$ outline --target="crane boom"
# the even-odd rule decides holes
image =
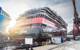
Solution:
[[[75,0],[72,0],[73,6],[74,10],[73,8],[74,12],[74,18],[78,19],[78,14],[76,9],[76,5]]]

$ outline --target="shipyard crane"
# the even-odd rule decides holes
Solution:
[[[77,35],[78,37],[80,35],[79,24],[80,26],[79,22],[80,24],[80,20],[76,7],[76,0],[72,0],[73,6],[74,17],[73,22],[73,39],[75,40]]]

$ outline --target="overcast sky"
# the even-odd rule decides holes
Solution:
[[[15,19],[15,18],[19,17],[19,15],[24,13],[26,11],[30,9],[42,7],[49,7],[53,10],[60,16],[64,19],[67,24],[68,22],[68,32],[71,31],[73,26],[72,27],[73,23],[72,25],[73,15],[73,9],[71,0],[0,0],[0,6],[10,15],[13,22],[14,24],[15,22],[14,23]],[[77,5],[78,13],[80,13],[80,0],[78,0],[76,1]]]

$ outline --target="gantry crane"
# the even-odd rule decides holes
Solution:
[[[78,37],[80,34],[79,26],[80,20],[76,7],[76,2],[75,1],[77,0],[72,0],[73,6],[74,15],[73,24],[73,39],[75,40],[77,35]]]

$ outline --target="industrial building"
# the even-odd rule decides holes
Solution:
[[[5,12],[2,8],[1,6],[0,8],[0,49],[7,46],[7,43],[5,43],[9,40],[8,39],[6,31],[6,27],[8,26],[10,19],[10,17],[7,12]]]
[[[14,31],[14,35],[12,36],[19,35],[24,35],[25,39],[27,36],[28,38],[31,37],[35,40],[34,41],[40,42],[41,43],[43,41],[49,41],[51,39],[56,37],[63,38],[63,42],[64,41],[66,40],[67,30],[67,25],[65,21],[59,16],[51,10],[49,9],[51,8],[45,7],[44,8],[34,9],[28,11],[23,14],[17,19],[17,23],[14,29],[11,30],[12,34]]]

